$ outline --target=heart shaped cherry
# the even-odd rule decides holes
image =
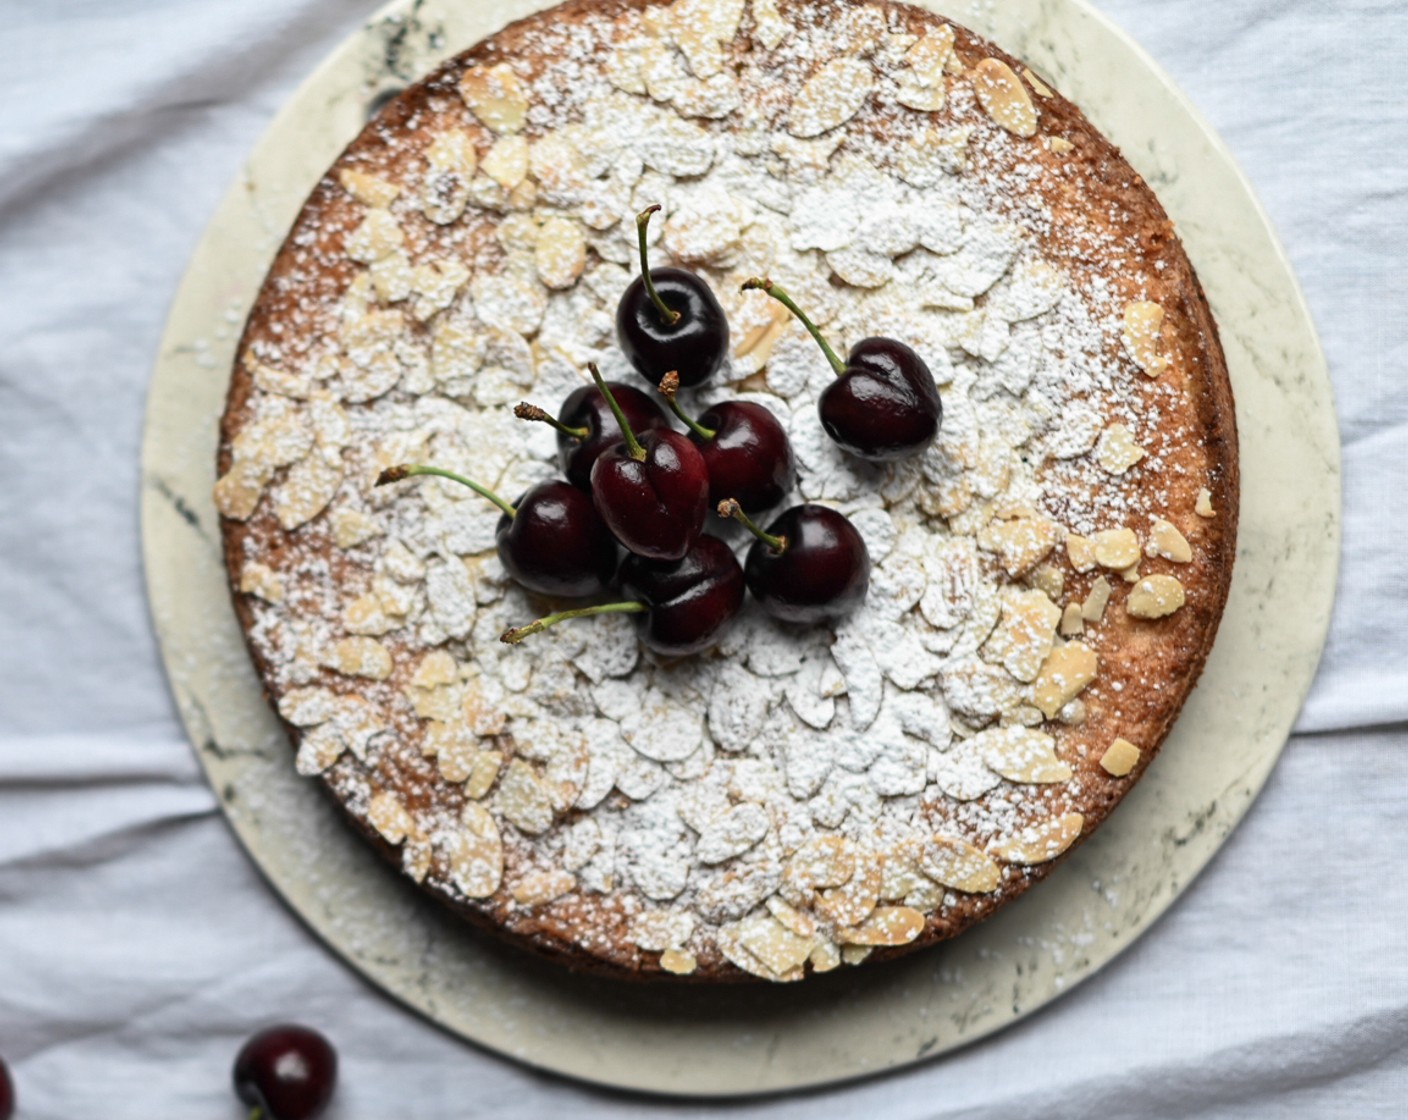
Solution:
[[[661,380],[660,390],[671,410],[687,427],[691,441],[700,449],[709,474],[709,503],[715,506],[726,497],[734,497],[748,513],[775,507],[792,488],[796,477],[794,457],[785,429],[768,408],[754,402],[730,400],[713,405],[696,420],[691,419],[677,403],[678,377],[673,371]]]
[[[661,208],[658,204],[641,211],[636,220],[642,274],[633,280],[620,300],[616,315],[617,338],[621,349],[636,370],[656,385],[667,371],[677,371],[682,384],[693,387],[707,381],[723,363],[729,349],[729,327],[724,310],[706,282],[695,273],[672,267],[649,269],[645,234],[651,215]]]
[[[824,430],[843,450],[870,462],[891,462],[921,453],[937,437],[942,417],[942,403],[928,364],[909,346],[895,339],[869,336],[853,346],[844,364],[814,325],[783,289],[764,278],[751,278],[742,285],[744,290],[761,289],[788,308],[819,344],[838,378],[821,393],[817,406]]]
[[[332,1097],[336,1082],[337,1062],[336,1054],[328,1040],[318,1032],[298,1025],[284,1024],[257,1032],[244,1044],[237,1057],[233,1071],[234,1088],[241,1102],[251,1107],[250,1120],[311,1120],[323,1113]]]
[[[844,617],[864,600],[869,586],[870,562],[867,548],[859,532],[845,516],[828,507],[807,503],[787,509],[764,531],[754,524],[734,501],[726,500],[717,507],[720,516],[737,518],[758,538],[750,548],[744,568],[748,589],[767,612],[782,621],[810,624],[834,621]]]
[[[606,525],[627,550],[652,560],[675,561],[683,558],[701,533],[708,504],[708,473],[703,457],[690,439],[670,429],[654,428],[637,439],[594,363],[588,367],[616,417],[623,438],[599,455],[591,471],[592,500]]]
[[[0,1120],[10,1120],[13,1114],[15,1105],[15,1097],[14,1088],[4,1061],[0,1058]]]
[[[515,415],[521,419],[548,423],[558,431],[558,457],[560,467],[570,483],[584,490],[590,489],[590,474],[597,457],[608,447],[621,439],[621,433],[610,407],[599,389],[592,384],[579,387],[567,397],[555,419],[544,410],[532,404],[522,403],[515,408]],[[618,382],[608,382],[611,391],[632,429],[637,433],[657,428],[669,428],[669,419],[652,397],[634,387]]]
[[[497,552],[508,574],[527,590],[551,597],[581,598],[598,594],[610,584],[617,566],[618,552],[615,540],[598,513],[590,496],[565,481],[553,480],[533,485],[512,505],[479,484],[447,470],[428,466],[402,465],[383,470],[377,480],[378,487],[414,476],[442,477],[466,486],[497,505],[503,512],[496,529]]]
[[[672,563],[661,563],[634,556],[627,557],[621,568],[621,587],[630,600],[559,612],[505,632],[500,639],[513,645],[564,620],[604,613],[628,613],[636,615],[641,642],[661,656],[676,657],[699,653],[715,644],[742,604],[744,593],[744,574],[730,548],[717,537],[701,535],[683,559]]]

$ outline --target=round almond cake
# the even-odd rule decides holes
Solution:
[[[955,937],[1035,885],[1107,816],[1149,765],[1204,666],[1227,595],[1235,547],[1239,476],[1232,396],[1214,322],[1173,227],[1149,188],[1070,102],[994,45],[915,6],[824,0],[574,0],[510,26],[450,61],[384,107],[318,183],[267,275],[240,345],[223,422],[216,493],[237,610],[260,675],[296,746],[296,763],[407,876],[478,925],[574,966],[624,977],[789,981]],[[729,356],[713,382],[680,395],[691,415],[727,398],[757,402],[782,421],[797,458],[796,502],[833,506],[861,531],[873,570],[862,606],[830,627],[779,624],[750,600],[709,652],[667,661],[642,647],[631,616],[603,613],[505,645],[499,635],[558,607],[514,585],[494,550],[500,511],[463,486],[431,477],[375,488],[381,469],[413,462],[453,470],[512,498],[557,473],[555,432],[512,415],[520,400],[554,411],[596,362],[605,376],[652,391],[617,346],[613,310],[639,269],[634,214],[655,204],[650,263],[693,269],[718,293],[732,330]],[[835,377],[823,353],[781,304],[741,284],[755,275],[783,284],[837,348],[880,334],[912,345],[931,369],[943,402],[941,433],[923,454],[880,467],[848,456],[822,430],[816,398]],[[707,529],[743,554],[752,537],[712,514]]]

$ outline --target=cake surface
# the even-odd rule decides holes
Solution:
[[[1238,498],[1233,402],[1215,329],[1191,267],[1153,193],[1075,108],[1014,60],[961,28],[907,5],[770,0],[574,1],[514,25],[457,57],[386,106],[318,184],[272,267],[245,329],[224,415],[217,492],[237,609],[262,679],[297,745],[298,771],[321,780],[359,828],[412,878],[479,924],[577,966],[624,976],[785,980],[906,951],[960,933],[1043,878],[1122,798],[1164,741],[1210,650],[1231,577]],[[611,312],[634,272],[634,213],[658,202],[652,262],[699,270],[725,304],[734,337],[731,360],[714,385],[681,397],[693,412],[731,396],[763,403],[787,425],[798,461],[798,499],[836,505],[862,530],[875,568],[867,603],[836,629],[781,626],[750,604],[714,652],[666,664],[639,648],[630,619],[606,615],[505,647],[496,638],[547,607],[508,582],[493,549],[497,509],[437,479],[374,490],[381,468],[413,460],[457,470],[512,496],[556,472],[553,432],[511,416],[525,398],[553,411],[595,360],[607,376],[644,386],[615,347]],[[814,403],[833,375],[819,349],[777,304],[739,284],[768,274],[795,294],[838,348],[883,333],[915,346],[934,372],[945,406],[940,438],[923,457],[878,469],[845,456],[823,435]],[[731,522],[708,529],[744,548]]]

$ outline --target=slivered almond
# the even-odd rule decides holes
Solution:
[[[1098,670],[1098,658],[1094,651],[1080,642],[1072,642],[1053,650],[1041,669],[1033,688],[1033,701],[1048,719],[1052,718],[1094,680]]]
[[[1038,126],[1038,114],[1025,87],[1009,66],[997,59],[990,58],[981,60],[974,69],[973,86],[978,99],[987,115],[999,126],[1016,136],[1028,138],[1036,134]]]
[[[1001,883],[1001,869],[987,854],[961,838],[939,835],[933,835],[921,845],[917,862],[922,874],[942,885],[965,893],[986,893],[996,889]]]
[[[1079,836],[1083,828],[1084,818],[1082,814],[1073,812],[1028,827],[993,844],[990,849],[993,854],[1007,862],[1028,865],[1040,864],[1055,859],[1067,850]]]
[[[1131,590],[1126,600],[1126,610],[1131,616],[1146,619],[1158,619],[1173,614],[1185,604],[1185,593],[1182,583],[1174,577],[1160,574],[1142,578]]]
[[[1124,738],[1116,738],[1106,750],[1100,759],[1100,766],[1113,776],[1123,777],[1129,774],[1138,763],[1141,753],[1139,748]]]
[[[1128,353],[1144,374],[1152,378],[1158,377],[1167,367],[1168,361],[1161,350],[1161,331],[1165,316],[1164,310],[1160,304],[1150,301],[1139,301],[1126,305],[1123,315],[1123,343]]]
[[[528,105],[522,82],[506,62],[489,67],[472,67],[463,74],[459,82],[459,92],[469,108],[480,121],[496,133],[514,133],[522,128]]]

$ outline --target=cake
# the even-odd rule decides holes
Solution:
[[[1228,374],[1205,298],[1170,222],[1147,185],[1071,103],[1020,62],[961,27],[910,5],[819,0],[569,0],[474,45],[389,102],[319,181],[270,268],[239,345],[221,432],[216,493],[236,610],[257,669],[296,749],[291,765],[322,786],[379,852],[471,923],[576,968],[632,979],[787,981],[897,955],[958,935],[1038,883],[1106,818],[1154,759],[1205,663],[1231,582],[1238,506],[1237,440]],[[786,424],[798,464],[797,498],[841,509],[862,533],[874,568],[865,604],[836,626],[784,626],[748,604],[714,650],[668,662],[641,648],[630,617],[603,614],[506,646],[497,637],[551,607],[511,584],[493,550],[498,510],[446,480],[373,487],[382,468],[416,461],[456,470],[511,496],[556,473],[553,432],[512,417],[520,400],[555,409],[595,361],[607,376],[644,386],[616,348],[611,311],[635,272],[635,213],[657,203],[652,262],[696,269],[722,299],[733,332],[730,359],[715,382],[680,397],[697,410],[728,397],[760,402]],[[784,283],[839,347],[881,333],[913,345],[933,370],[945,410],[938,440],[922,456],[878,467],[846,456],[821,431],[815,400],[833,374],[808,335],[762,292],[739,290],[755,274]],[[708,530],[744,550],[742,530],[721,519]]]

